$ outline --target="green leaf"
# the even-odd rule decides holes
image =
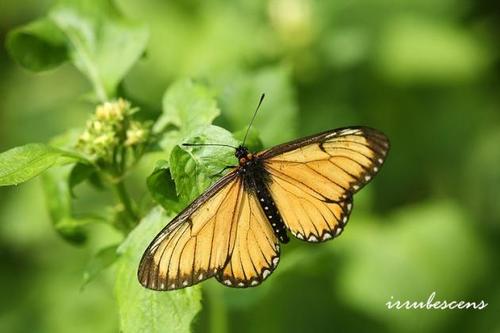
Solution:
[[[30,23],[24,26],[17,28],[7,34],[6,46],[12,58],[18,62],[22,66],[30,70],[38,72],[53,68],[59,65],[68,59],[67,44],[66,46],[64,35],[50,19],[44,18]]]
[[[70,173],[68,181],[70,190],[73,197],[75,196],[73,191],[75,187],[84,181],[96,175],[96,168],[90,164],[80,163],[75,164]]]
[[[141,255],[156,234],[167,224],[170,219],[160,208],[154,208],[130,234],[118,250],[120,256],[117,262],[117,267],[115,291],[119,310],[120,324],[121,331],[126,333],[131,332],[190,332],[190,325],[194,318],[201,308],[201,291],[198,285],[176,291],[162,292],[148,290],[141,286],[137,278],[137,271]]]
[[[135,23],[125,19],[110,0],[65,0],[56,5],[46,17],[16,29],[9,33],[7,40],[7,47],[12,57],[23,66],[29,70],[38,71],[46,70],[57,66],[69,59],[90,81],[98,98],[102,101],[108,100],[115,94],[117,86],[132,66],[143,54],[148,40],[148,30],[144,25]]]
[[[48,171],[42,176],[43,186],[49,213],[52,222],[55,229],[63,238],[71,243],[78,244],[84,243],[86,239],[86,234],[83,228],[90,221],[74,218],[72,210],[72,198],[68,179],[72,168],[68,165],[57,169],[52,169]]]
[[[187,147],[175,146],[170,157],[170,167],[173,178],[175,182],[177,193],[183,206],[187,205],[203,192],[207,187],[221,177],[216,175],[226,166],[237,166],[237,161],[234,155],[234,149],[223,147],[210,146],[194,147]],[[194,132],[193,134],[187,141],[193,143],[221,143],[235,146],[239,142],[232,137],[231,133],[222,128],[211,125]]]
[[[147,179],[147,186],[154,200],[164,208],[168,212],[177,213],[184,207],[179,202],[176,192],[175,185],[167,161],[160,160],[152,174]]]
[[[173,84],[166,92],[163,99],[163,114],[158,120],[154,127],[155,132],[166,131],[160,144],[167,154],[171,153],[171,149],[194,130],[199,127],[210,125],[215,118],[220,114],[213,92],[204,84],[190,80],[182,80]]]
[[[180,143],[217,143],[237,146],[238,142],[229,132],[219,127],[210,125],[213,120],[220,114],[212,92],[206,85],[188,80],[184,80],[173,84],[165,94],[163,103],[164,112],[155,126],[155,132],[165,131],[161,145],[169,158],[169,162],[163,161],[147,179],[148,187],[154,199],[169,212],[178,212],[207,188],[211,184],[221,176],[220,172],[224,167],[237,164],[234,154],[234,150],[226,147],[182,147]],[[261,148],[261,144],[256,131],[252,130],[249,135],[248,142],[252,148]],[[244,132],[238,134],[243,138]]]
[[[50,12],[49,17],[65,35],[69,51],[69,56],[74,65],[89,78],[93,85],[99,100],[105,100],[114,95],[117,86],[131,67],[144,52],[148,38],[148,30],[144,25],[133,23],[124,18],[110,0],[96,0],[92,1],[65,1],[57,6]]]
[[[29,180],[37,176],[52,166],[63,157],[67,157],[71,160],[79,158],[71,154],[44,144],[28,144],[20,147],[13,148],[0,154],[0,186],[16,185]]]
[[[163,117],[161,118],[163,125],[172,124],[182,129],[183,132],[188,132],[197,127],[210,124],[220,113],[215,100],[213,91],[209,89],[207,85],[197,82],[188,79],[176,82],[167,91],[163,99]]]
[[[290,71],[284,67],[269,67],[253,72],[231,73],[231,77],[223,77],[217,81],[216,85],[221,93],[220,98],[220,105],[224,119],[228,122],[227,129],[234,131],[247,127],[260,97],[263,92],[266,96],[252,127],[258,130],[263,141],[267,145],[274,145],[295,138],[298,111],[294,97]],[[279,123],[279,129],[276,128]]]
[[[88,263],[84,271],[83,278],[82,289],[90,282],[99,274],[104,270],[110,266],[118,259],[118,255],[117,251],[118,247],[118,244],[103,248],[96,253],[91,259]]]

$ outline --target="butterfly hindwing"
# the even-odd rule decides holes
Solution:
[[[223,284],[234,287],[243,287],[256,286],[266,279],[277,266],[279,259],[279,243],[268,222],[259,204],[255,195],[248,191],[242,201],[241,215],[238,220],[235,242],[231,257],[225,268],[215,276]]]
[[[264,160],[266,169],[271,176],[269,188],[289,230],[299,239],[312,242],[325,241],[339,235],[347,222],[352,208],[352,195],[368,183],[379,170],[385,159],[389,146],[387,138],[379,132],[370,128],[361,127],[341,129],[332,131],[277,146],[258,155]]]
[[[316,242],[325,241],[339,235],[343,229],[343,225],[347,222],[352,206],[352,200],[350,197],[342,200],[332,200],[327,197],[322,195],[319,191],[302,183],[300,179],[298,180],[280,171],[274,166],[268,168],[272,178],[270,190],[277,206],[281,213],[288,228],[295,237],[312,242]],[[323,180],[319,189],[329,186],[329,184]]]

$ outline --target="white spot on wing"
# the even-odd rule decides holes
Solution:
[[[203,273],[200,273],[198,277],[198,280],[202,280],[203,278]]]
[[[183,283],[183,286],[187,286],[188,285],[188,281],[186,280],[187,281],[183,281],[182,285]]]
[[[352,203],[348,203],[347,206],[347,210],[350,211],[351,211],[352,207]]]
[[[174,283],[170,285],[170,289],[174,289],[175,287],[175,283]]]
[[[365,177],[365,181],[368,181],[372,178],[371,177],[370,175],[366,175]]]
[[[335,236],[337,236],[342,232],[342,228],[340,227],[338,227],[335,232]]]
[[[358,134],[359,132],[359,130],[353,129],[355,130],[351,129],[347,129],[345,130],[344,130],[340,133],[343,135],[354,134]]]
[[[302,234],[301,233],[297,233],[295,236],[299,239],[303,240],[304,238]]]
[[[322,240],[325,240],[333,238],[331,237],[333,236],[329,233],[327,232],[323,235]]]
[[[276,267],[279,262],[279,257],[275,257],[272,261],[273,265]]]
[[[228,286],[233,284],[231,282],[228,278],[227,280],[224,280],[224,284],[228,285]]]
[[[239,287],[243,287],[244,285],[244,283],[243,282],[239,282],[238,285]]]
[[[260,283],[256,280],[253,280],[251,283],[252,286],[258,285]]]
[[[318,240],[315,235],[311,235],[308,239],[308,241],[317,242]]]
[[[267,269],[266,268],[263,272],[263,279],[265,279],[270,275],[270,271]]]
[[[376,161],[378,161],[378,163],[382,164],[383,163],[383,159],[381,158],[380,158]]]

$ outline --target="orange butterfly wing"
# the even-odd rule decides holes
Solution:
[[[293,235],[299,239],[312,242],[326,241],[340,234],[343,230],[349,218],[352,207],[352,195],[359,190],[373,178],[383,164],[389,148],[389,143],[385,135],[373,129],[363,127],[334,130],[274,147],[257,155],[264,160],[266,170],[271,174],[269,188],[275,202],[284,219],[286,225]]]
[[[144,253],[139,266],[138,277],[141,284],[149,289],[160,290],[168,290],[177,289],[193,285],[213,276],[227,264],[234,243],[238,212],[243,194],[243,188],[237,175],[233,172],[220,180],[191,204],[164,228],[155,238]]]
[[[278,242],[257,201],[255,195],[245,190],[241,180],[234,171],[219,181],[191,204],[158,234],[145,252],[139,266],[138,279],[143,286],[156,290],[172,290],[191,286],[215,275],[221,283],[234,287],[245,287],[258,285],[262,281],[273,271],[279,261],[279,247]]]
[[[225,268],[219,272],[216,276],[218,280],[226,285],[236,287],[244,287],[255,286],[259,284],[269,276],[276,267],[279,261],[279,243],[254,194],[249,193],[243,197],[241,215],[239,218],[236,233],[236,239],[230,260]]]

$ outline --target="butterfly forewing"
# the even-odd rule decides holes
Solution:
[[[314,242],[324,241],[332,238],[340,234],[348,220],[352,205],[352,195],[368,183],[379,170],[385,159],[389,146],[387,138],[379,132],[369,128],[362,127],[335,130],[326,132],[313,136],[281,145],[263,152],[258,156],[265,161],[265,166],[271,176],[269,188],[289,230],[299,239]]]
[[[234,243],[238,212],[241,208],[241,202],[244,191],[239,178],[232,174],[217,183],[189,206],[158,234],[144,254],[139,267],[138,277],[141,284],[150,289],[161,290],[177,289],[192,285],[213,276],[216,272],[224,267],[230,255]]]

